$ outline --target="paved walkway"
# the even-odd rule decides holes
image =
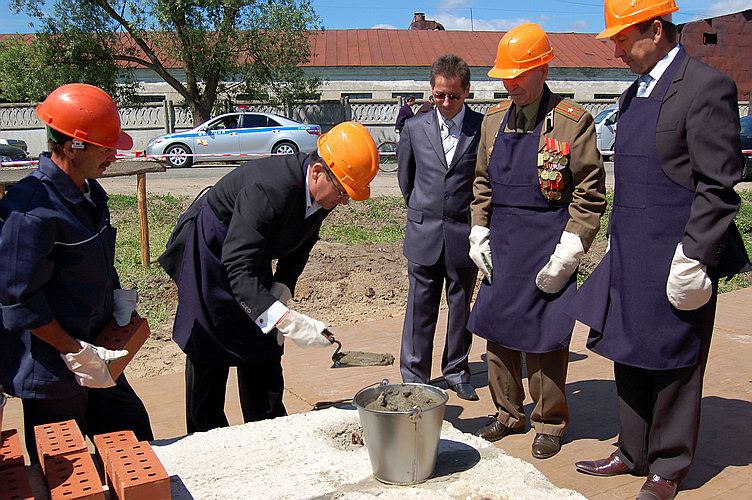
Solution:
[[[749,498],[749,486],[752,482],[752,364],[752,288],[725,294],[720,297],[713,343],[706,375],[700,440],[696,459],[678,499]],[[573,337],[567,391],[570,402],[572,421],[561,452],[553,458],[541,461],[531,458],[530,447],[535,432],[506,437],[496,445],[510,454],[532,463],[558,487],[571,488],[592,499],[633,499],[645,479],[628,476],[597,478],[577,473],[572,465],[576,460],[602,458],[611,453],[617,435],[616,400],[611,363],[584,348],[586,329],[578,324]],[[398,366],[330,369],[330,350],[305,351],[289,344],[284,359],[286,383],[285,403],[290,413],[302,412],[348,400],[361,388],[386,378],[396,382],[400,380]],[[172,374],[131,381],[148,408],[157,438],[167,438],[185,434],[183,374]],[[472,432],[486,423],[486,416],[494,411],[487,385],[484,342],[476,341],[471,354],[472,382],[481,396],[480,402],[465,402],[451,392],[445,418],[463,431]],[[368,322],[365,317],[362,324],[333,329],[347,350],[399,353],[402,318]],[[228,393],[227,412],[232,425],[241,423],[234,376]],[[21,427],[19,400],[11,400],[6,408],[5,428]],[[440,365],[442,336],[436,342],[434,368]],[[529,398],[525,407],[529,415],[531,407]],[[435,382],[445,387],[441,379]]]

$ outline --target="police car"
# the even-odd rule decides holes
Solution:
[[[195,162],[210,161],[246,161],[259,155],[280,154],[294,154],[300,151],[311,152],[316,149],[316,142],[321,133],[320,125],[300,123],[271,113],[234,112],[218,116],[190,130],[163,135],[150,140],[145,151],[147,155],[163,155],[166,162],[173,167],[191,167]]]

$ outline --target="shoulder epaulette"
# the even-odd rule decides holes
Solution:
[[[558,103],[555,109],[555,112],[574,121],[579,121],[582,116],[588,111],[572,101],[567,100],[563,100]]]
[[[509,109],[509,108],[512,104],[512,100],[504,100],[495,105],[487,110],[486,114],[488,115],[496,113],[501,111],[505,111]]]

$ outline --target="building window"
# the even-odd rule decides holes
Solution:
[[[393,99],[402,98],[413,97],[417,100],[422,100],[424,94],[421,92],[394,92],[390,95]]]
[[[162,103],[166,100],[164,95],[135,95],[133,99],[137,103],[145,104],[150,103]]]
[[[703,33],[703,45],[717,45],[718,42],[717,37],[717,33],[710,33],[707,32]]]
[[[621,94],[609,93],[595,93],[594,95],[594,99],[599,100],[614,100],[619,98]]]
[[[472,92],[471,91],[468,95],[467,99],[473,99],[474,97],[474,93]]]
[[[560,92],[554,92],[558,95],[564,98],[570,99],[574,99],[574,93]]]
[[[495,99],[507,99],[510,97],[509,96],[508,92],[494,92],[493,97]]]
[[[356,99],[371,99],[373,98],[373,94],[369,92],[355,93],[357,92],[349,93],[343,92],[340,96],[341,98]]]

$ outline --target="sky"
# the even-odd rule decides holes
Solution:
[[[536,22],[549,32],[597,32],[603,30],[603,3],[599,0],[446,0],[435,2],[395,0],[311,0],[326,29],[383,28],[407,30],[415,12],[423,12],[428,20],[438,21],[449,30],[481,30],[504,31],[522,22]],[[683,23],[702,18],[707,18],[752,8],[752,0],[678,0],[679,11],[674,14],[674,23]],[[12,13],[9,8],[10,0],[0,0],[0,33],[34,33],[27,16]]]

